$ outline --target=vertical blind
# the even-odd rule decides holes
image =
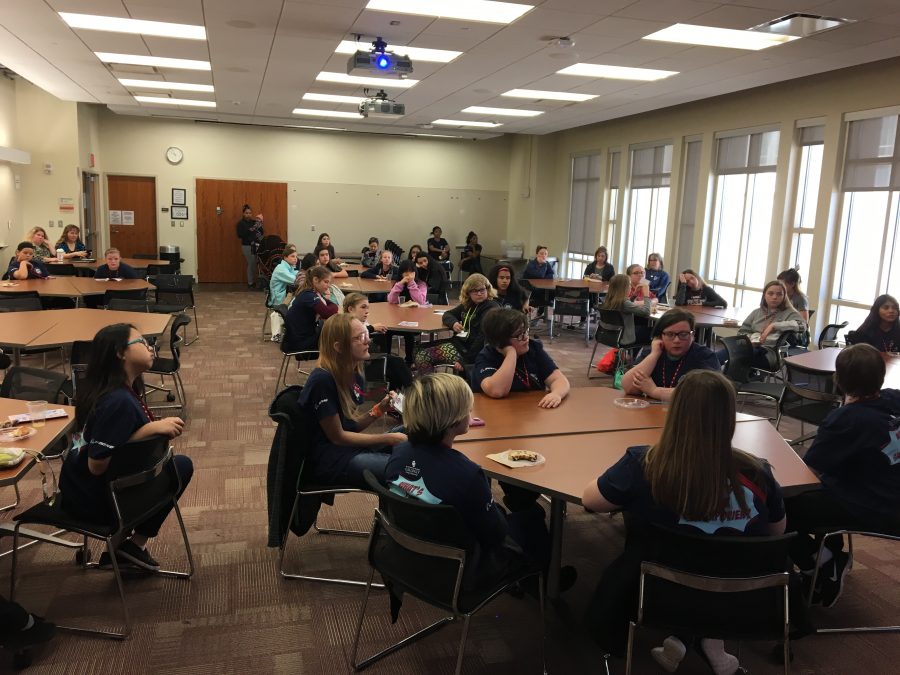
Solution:
[[[898,137],[898,115],[883,117],[866,119],[850,122],[848,126],[847,148],[842,186],[843,191],[889,190],[900,190],[900,145]]]

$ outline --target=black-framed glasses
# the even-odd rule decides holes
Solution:
[[[525,332],[515,335],[514,335],[509,339],[513,340],[511,341],[524,342],[528,341],[529,337],[529,332],[527,329]]]
[[[486,293],[488,289],[485,287],[480,287],[478,288],[470,289],[469,293],[472,294],[477,294]]]
[[[669,331],[664,331],[660,334],[664,339],[673,340],[677,338],[681,340],[688,340],[692,335],[694,331],[681,331],[677,332]]]

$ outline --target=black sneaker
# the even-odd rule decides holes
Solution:
[[[819,581],[818,596],[823,607],[830,608],[834,606],[842,593],[845,578],[850,569],[850,556],[846,553],[842,551],[836,553],[832,559],[822,567],[819,573]]]
[[[130,540],[127,540],[120,545],[116,552],[118,564],[131,568],[138,568],[149,571],[157,571],[160,567],[158,562],[144,549],[141,548]],[[111,569],[112,565],[108,552],[103,552],[98,562],[98,567],[106,569]]]
[[[19,631],[13,631],[5,636],[0,643],[4,648],[18,650],[48,642],[56,635],[57,629],[56,625],[36,615],[32,615],[34,622],[31,628]]]

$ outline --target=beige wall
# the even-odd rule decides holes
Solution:
[[[32,164],[16,166],[16,172],[21,176],[21,187],[19,191],[20,219],[17,235],[20,241],[26,230],[37,225],[45,227],[52,244],[61,236],[63,224],[80,223],[80,179],[78,173],[78,143],[77,108],[75,103],[62,101],[18,77],[15,81],[16,132],[16,146],[31,153]],[[74,213],[60,212],[59,198],[73,199]],[[50,174],[45,171],[44,164],[52,164]]]
[[[0,251],[0,260],[4,273],[9,250],[14,248],[17,243],[21,228],[19,196],[15,186],[15,176],[19,173],[21,166],[0,161],[0,246],[5,246]],[[15,85],[13,81],[0,76],[0,146],[9,147],[17,147],[16,142]]]
[[[451,141],[210,124],[120,116],[102,110],[99,115],[100,153],[104,173],[155,176],[157,181],[157,208],[168,206],[172,187],[186,188],[190,219],[173,227],[166,214],[159,213],[159,243],[180,246],[188,273],[196,268],[195,178],[288,182],[288,238],[303,249],[312,248],[319,232],[329,231],[339,250],[359,250],[372,235],[394,239],[405,248],[414,241],[423,244],[432,225],[441,225],[450,244],[462,243],[469,228],[477,230],[487,249],[495,249],[506,235],[506,199],[509,186],[509,140],[502,138],[489,141]],[[174,167],[165,160],[165,150],[176,145],[184,151],[184,160]]]

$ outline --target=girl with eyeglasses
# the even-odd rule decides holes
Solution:
[[[371,343],[375,344],[379,353],[375,354],[376,358],[381,357],[386,358],[385,373],[390,388],[397,391],[407,388],[412,381],[412,375],[408,366],[403,359],[390,353],[391,335],[384,324],[369,324],[368,319],[370,308],[370,299],[362,293],[353,292],[348,294],[343,301],[342,308],[344,313],[354,317],[362,323],[367,328]]]
[[[486,344],[477,357],[472,378],[473,389],[480,390],[491,398],[504,398],[512,392],[531,391],[548,391],[537,405],[542,408],[556,408],[569,393],[570,385],[566,377],[544,349],[542,343],[529,337],[529,327],[526,315],[513,309],[500,309],[486,314],[483,323],[483,331]]]
[[[420,375],[432,372],[437,364],[451,364],[458,373],[464,372],[464,364],[472,364],[484,345],[484,337],[482,331],[482,321],[487,312],[500,308],[495,299],[496,293],[486,277],[480,274],[472,274],[463,282],[460,292],[460,304],[444,313],[441,323],[455,333],[452,338],[421,347],[415,354],[415,362]]]
[[[363,365],[369,357],[369,333],[365,325],[352,315],[347,313],[333,315],[323,324],[319,348],[319,361],[304,385],[298,401],[307,421],[306,427],[312,434],[308,458],[312,482],[325,485],[348,485],[365,489],[364,471],[368,469],[380,480],[384,481],[385,467],[390,457],[389,448],[407,440],[403,433],[366,434],[361,432],[390,408],[390,397],[386,396],[366,414],[359,411],[364,399]]]
[[[110,500],[106,474],[113,456],[123,451],[125,444],[158,435],[176,439],[184,430],[184,421],[176,416],[156,420],[143,400],[142,374],[150,368],[154,359],[154,351],[136,329],[128,324],[114,324],[101,329],[94,337],[84,379],[79,385],[76,406],[76,425],[81,431],[75,438],[63,464],[59,483],[62,496],[62,509],[75,518],[91,522],[115,524],[116,517]],[[117,562],[153,571],[160,566],[146,550],[147,541],[157,535],[171,508],[166,507],[147,517],[119,547],[116,552]],[[180,497],[191,479],[194,468],[189,457],[177,455],[172,458],[181,483]],[[108,554],[103,552],[99,561],[101,566],[111,565]]]
[[[671,400],[678,382],[689,372],[696,370],[721,370],[717,355],[707,347],[693,341],[694,316],[685,310],[674,309],[665,313],[654,326],[651,346],[642,350],[633,367],[626,372],[622,380],[623,391],[631,395],[642,395],[664,401]]]
[[[660,253],[649,253],[645,275],[648,282],[650,292],[658,298],[662,303],[666,302],[666,293],[670,283],[670,278],[668,273],[664,271],[664,263]]]

